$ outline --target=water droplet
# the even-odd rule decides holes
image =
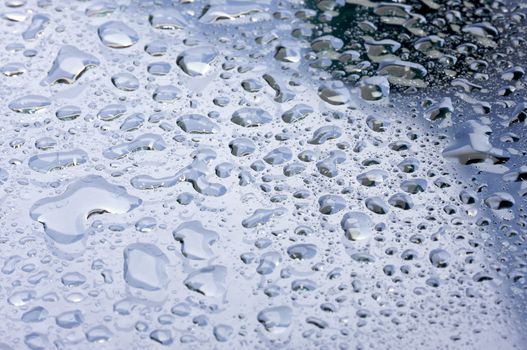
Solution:
[[[293,312],[291,308],[287,306],[276,306],[267,308],[259,312],[257,316],[258,321],[262,324],[267,331],[271,333],[278,334],[283,332],[291,325]]]
[[[147,243],[136,243],[128,245],[124,251],[124,266],[123,271],[125,280],[129,286],[148,291],[154,291],[166,288],[168,284],[168,275],[166,270],[169,261],[166,255],[155,245]]]
[[[226,278],[227,270],[224,266],[218,265],[211,265],[193,272],[185,279],[184,284],[191,290],[199,293],[205,296],[219,298],[226,292]]]
[[[206,47],[199,47],[188,49],[183,52],[178,56],[176,61],[178,66],[187,74],[192,77],[196,77],[205,75],[209,72],[211,68],[211,64],[217,56],[217,51],[212,47],[208,46]]]
[[[44,83],[49,85],[57,83],[62,83],[71,84],[78,80],[88,69],[99,65],[100,61],[96,57],[73,46],[69,45],[61,47],[44,81]]]
[[[12,110],[19,113],[32,114],[42,111],[48,107],[51,103],[50,99],[46,97],[38,95],[27,95],[18,98],[14,100],[9,103],[8,107]]]
[[[108,47],[116,49],[120,49],[129,47],[137,43],[139,39],[139,37],[136,31],[124,23],[119,21],[109,21],[99,26],[98,30],[98,34],[100,39],[102,43]]]
[[[210,259],[215,255],[211,248],[212,244],[219,239],[219,235],[214,231],[205,229],[199,221],[191,221],[179,225],[173,232],[173,238],[181,243],[181,253],[187,258],[195,260],[201,260]]]
[[[31,207],[30,214],[33,219],[43,224],[46,234],[55,241],[65,245],[83,239],[87,230],[87,221],[90,216],[101,213],[111,213],[116,214],[125,213],[141,205],[141,199],[127,194],[126,190],[122,187],[111,184],[99,176],[90,175],[76,181],[69,185],[63,194],[55,197],[45,198],[38,201]]]

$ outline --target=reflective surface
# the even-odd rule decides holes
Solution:
[[[145,349],[165,348],[244,349],[521,349],[525,347],[526,229],[525,199],[527,195],[525,61],[526,4],[520,1],[451,2],[417,1],[386,3],[356,0],[340,1],[96,1],[7,0],[1,3],[1,95],[0,221],[1,228],[0,285],[1,304],[0,349]]]

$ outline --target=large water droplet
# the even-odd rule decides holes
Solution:
[[[105,179],[99,176],[90,175],[76,181],[69,185],[63,194],[55,197],[45,198],[38,201],[31,207],[30,214],[33,219],[43,224],[46,234],[54,240],[62,244],[68,244],[82,239],[86,233],[88,218],[93,215],[102,213],[121,214],[128,212],[141,204],[141,199],[127,194],[125,188],[108,183]]]
[[[147,243],[135,243],[126,247],[124,251],[124,268],[123,270],[125,282],[132,287],[150,291],[155,291],[166,287],[168,283],[168,275],[166,271],[167,265],[169,261],[166,255],[155,245]]]
[[[120,49],[129,47],[135,44],[140,39],[136,31],[124,23],[119,21],[110,21],[101,25],[98,29],[98,34],[100,39],[103,44],[111,48]]]

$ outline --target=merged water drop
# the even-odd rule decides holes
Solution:
[[[74,46],[70,45],[67,45],[60,48],[51,68],[48,73],[46,78],[44,79],[44,83],[49,84],[62,83],[71,84],[78,80],[83,73],[88,69],[99,65],[100,61],[93,55],[81,50]]]
[[[56,197],[44,198],[36,202],[32,207],[30,211],[31,218],[42,224],[47,235],[55,241],[62,244],[72,243],[84,238],[88,227],[88,220],[92,215],[105,213],[116,214],[126,213],[138,207],[143,202],[140,198],[129,195],[125,188],[111,184],[99,176],[91,175],[80,179],[70,184],[64,193]]]
[[[167,265],[169,261],[167,257],[159,248],[152,244],[146,243],[136,243],[127,246],[123,253],[124,257],[124,269],[123,267],[124,278],[129,286],[149,291],[155,291],[164,288],[168,285],[168,275],[166,271]]]

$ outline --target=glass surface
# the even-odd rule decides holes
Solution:
[[[526,349],[527,227],[527,104],[525,68],[527,61],[527,3],[523,0],[456,1],[420,0],[385,2],[364,0],[132,1],[1,0],[0,7],[0,250],[0,349]]]

